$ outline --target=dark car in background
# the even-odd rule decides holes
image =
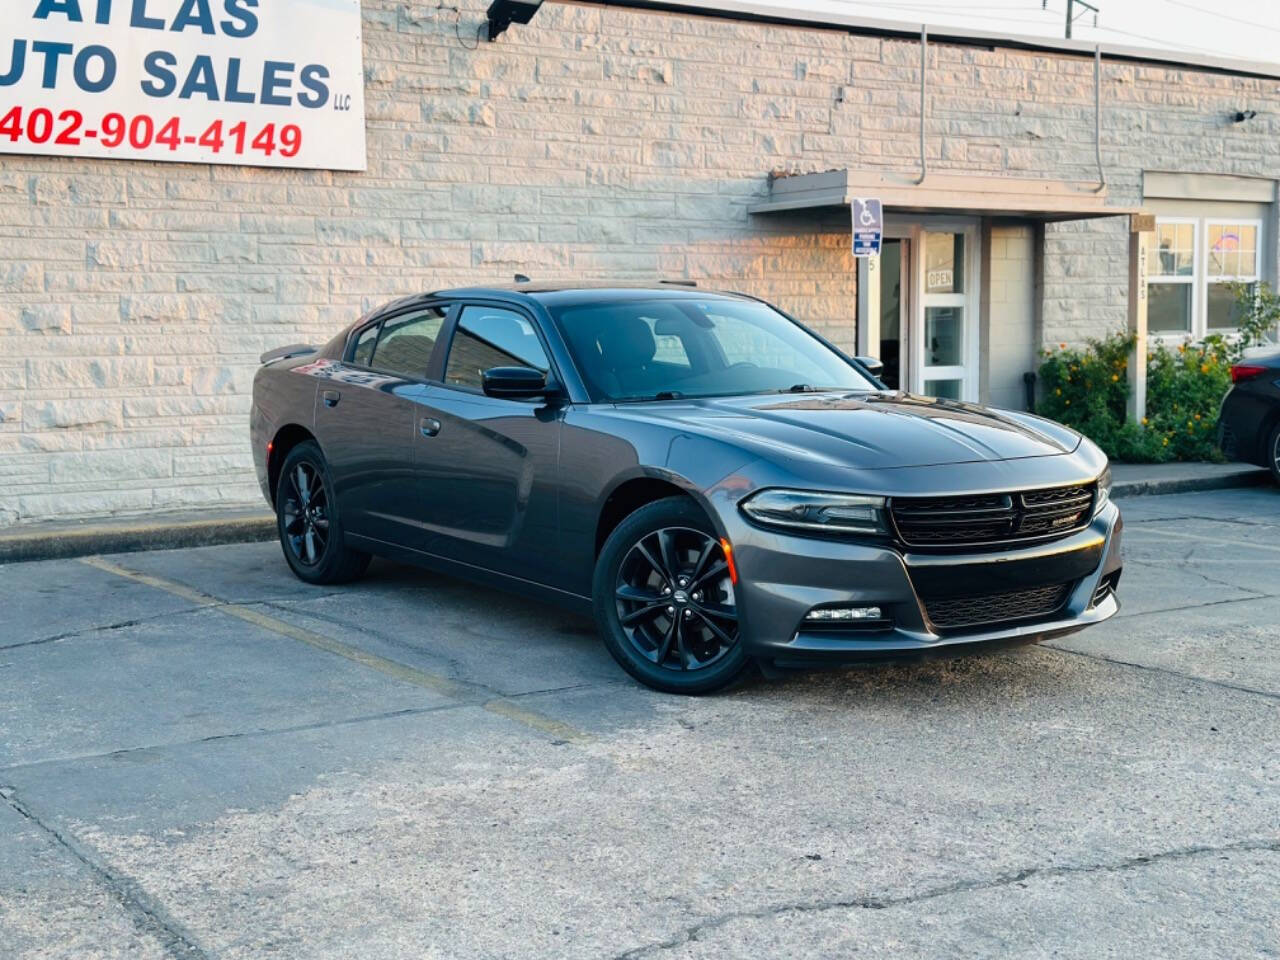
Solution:
[[[267,354],[255,381],[251,423],[253,452],[263,492],[276,510],[285,559],[300,578],[317,584],[351,580],[376,553],[553,600],[593,614],[608,650],[633,677],[660,690],[694,693],[722,688],[755,660],[777,668],[952,653],[1070,633],[1116,613],[1122,519],[1110,496],[1107,458],[1092,443],[1061,425],[1034,416],[890,391],[873,376],[874,362],[850,358],[791,318],[758,299],[673,286],[648,289],[526,286],[447,290],[403,299],[371,312],[321,348],[286,348]]]
[[[1231,368],[1232,387],[1224,399],[1219,415],[1218,434],[1219,445],[1228,459],[1260,465],[1269,469],[1276,483],[1280,485],[1280,350],[1243,359]]]

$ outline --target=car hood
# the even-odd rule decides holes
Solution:
[[[900,393],[817,393],[798,396],[753,396],[619,405],[618,415],[666,424],[749,448],[759,456],[792,458],[869,469],[984,462],[1065,455],[1080,445],[1081,436],[1060,424],[1027,414],[993,410],[974,405]]]

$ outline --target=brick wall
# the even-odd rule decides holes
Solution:
[[[846,223],[841,216],[750,218],[746,206],[766,193],[768,170],[814,171],[850,165],[916,168],[919,51],[913,42],[554,3],[492,44],[473,42],[484,4],[465,0],[460,21],[431,3],[364,0],[369,170],[359,174],[1,156],[0,170],[0,523],[214,504],[258,503],[247,446],[249,388],[259,352],[285,342],[322,341],[366,308],[398,294],[458,283],[506,281],[517,271],[542,279],[685,277],[768,296],[852,349],[855,294]],[[930,169],[1083,180],[1093,174],[1092,63],[1085,58],[939,45],[930,51]],[[1120,64],[1105,69],[1104,155],[1114,203],[1138,202],[1142,167],[1277,176],[1277,83]],[[1074,340],[1124,322],[1125,235],[1122,223],[1051,226],[1045,243],[1045,337]],[[1228,124],[1226,115],[1247,106],[1261,115],[1249,125]]]

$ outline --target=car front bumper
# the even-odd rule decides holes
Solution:
[[[1074,632],[1112,617],[1120,608],[1113,590],[1095,598],[1104,579],[1118,574],[1122,567],[1122,521],[1116,504],[1107,502],[1085,529],[1056,541],[995,551],[917,554],[890,546],[803,537],[763,530],[742,521],[729,531],[739,576],[736,594],[742,639],[752,656],[781,667],[950,655],[1007,644],[1034,642]],[[1024,590],[1055,584],[1069,584],[1066,602],[1047,615],[951,629],[938,628],[928,617],[926,599],[978,597]],[[879,606],[887,623],[868,627],[806,621],[805,615],[816,606]]]

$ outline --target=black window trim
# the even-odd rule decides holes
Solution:
[[[405,307],[382,315],[353,330],[344,349],[342,363],[353,368],[399,378],[408,382],[439,385],[442,374],[440,368],[441,346],[447,336],[451,338],[452,324],[460,306],[457,301],[437,300]],[[423,376],[419,377],[408,376],[400,372],[356,363],[354,357],[356,347],[362,334],[373,327],[379,327],[375,340],[373,356],[375,360],[385,324],[411,314],[422,313],[443,307],[444,316],[440,333],[437,338]]]
[[[524,317],[532,326],[538,338],[548,364],[547,383],[563,386],[564,380],[559,371],[545,331],[536,316],[520,304],[507,301],[472,298],[456,302],[440,338],[443,349],[439,352],[438,380],[433,381],[433,385],[449,390],[476,396],[480,396],[503,403],[518,403],[527,404],[538,400],[515,400],[489,397],[479,388],[450,383],[446,379],[448,359],[463,311],[470,306],[503,309]],[[438,357],[433,355],[433,367]]]

